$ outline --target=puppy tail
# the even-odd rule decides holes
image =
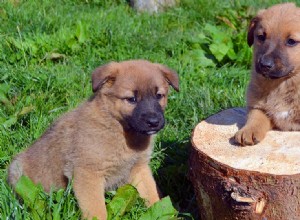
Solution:
[[[19,179],[23,174],[23,170],[22,155],[18,155],[12,162],[9,167],[8,170],[8,182],[11,186],[15,187],[15,186]]]

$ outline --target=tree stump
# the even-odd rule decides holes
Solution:
[[[269,131],[265,139],[260,143],[253,146],[241,147],[236,145],[233,139],[234,134],[243,126],[246,120],[246,110],[242,108],[235,108],[222,111],[199,123],[195,128],[192,137],[192,147],[189,162],[190,166],[189,175],[191,181],[194,187],[201,217],[202,220],[221,220],[225,219],[232,220],[252,219],[267,220],[300,220],[300,132],[291,132]]]

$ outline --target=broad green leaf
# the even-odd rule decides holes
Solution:
[[[78,46],[79,48],[79,46],[75,38],[74,37],[70,38],[69,40],[67,40],[66,44],[70,49],[75,50]]]
[[[4,103],[6,105],[10,105],[10,102],[4,93],[0,91],[0,102]]]
[[[0,81],[2,81],[6,80],[9,76],[8,74],[4,74],[1,78]],[[5,85],[10,86],[7,84],[0,84],[0,90],[1,90],[3,85]]]
[[[22,110],[17,114],[21,116],[24,115],[25,115],[33,111],[35,108],[34,106],[25,106],[27,107],[23,107]]]
[[[150,207],[140,218],[139,220],[168,220],[177,219],[178,211],[174,208],[170,199],[170,197],[166,197],[161,200],[162,201],[157,202]]]
[[[42,196],[42,192],[43,190],[41,185],[36,185],[31,181],[29,177],[25,176],[21,176],[15,187],[15,190],[20,197],[24,200],[24,203],[32,209],[32,216],[34,220],[42,219],[46,206],[45,200]]]
[[[63,198],[65,190],[63,189],[59,189],[56,193],[55,201],[56,200],[58,202]]]
[[[229,38],[228,34],[222,27],[210,25],[211,24],[207,24],[204,28],[204,30],[209,33],[212,39],[212,43],[218,44],[219,43],[225,43],[230,40],[230,36]]]
[[[130,208],[138,198],[138,193],[136,189],[132,186],[130,185],[126,185],[122,187],[121,187],[117,190],[116,194],[111,201],[107,206],[108,215],[108,219],[120,219],[124,215],[126,211],[130,209]]]
[[[64,189],[61,189],[56,192],[55,193],[55,199],[56,203],[51,206],[53,206],[52,219],[55,220],[60,220],[60,212],[62,211],[62,207],[61,200],[63,199],[64,193]]]
[[[228,45],[222,43],[216,44],[214,43],[210,45],[209,48],[212,53],[216,58],[219,62],[223,60],[223,59],[226,55],[230,48],[229,49]]]
[[[220,32],[220,31],[217,27],[217,26],[209,24],[206,24],[204,28],[205,31],[210,33],[211,35],[215,36],[219,34]]]
[[[228,57],[232,60],[236,60],[237,58],[237,56],[232,46],[228,51],[227,53]]]
[[[6,92],[7,94],[10,88],[10,85],[5,83],[1,83],[3,84],[0,84],[0,92],[2,92],[6,94]],[[3,80],[8,77],[7,76],[7,75],[5,75],[0,79]]]
[[[215,65],[212,59],[210,59],[205,56],[205,52],[201,49],[196,49],[191,51],[185,55],[184,55],[182,59],[183,59],[184,63],[195,62],[199,64],[203,67],[214,67]]]
[[[77,37],[79,43],[84,43],[86,41],[87,37],[87,28],[85,24],[80,21],[80,22],[77,23],[76,37]]]
[[[118,220],[122,218],[122,217],[125,213],[127,211],[134,205],[137,200],[139,196],[139,195],[136,189],[131,185],[127,184],[119,188],[116,193],[112,200],[107,206],[108,219],[110,220],[115,219],[113,220]]]
[[[15,116],[10,116],[10,118],[2,123],[1,125],[6,128],[8,128],[15,124],[16,124],[17,120],[17,117]]]

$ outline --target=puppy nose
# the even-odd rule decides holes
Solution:
[[[146,124],[147,122],[147,124],[150,128],[154,128],[158,126],[159,124],[159,119],[156,117],[150,117],[149,119],[148,117]]]
[[[259,61],[260,66],[263,71],[267,71],[271,70],[274,66],[275,65],[274,60],[272,57],[268,56],[262,56]]]

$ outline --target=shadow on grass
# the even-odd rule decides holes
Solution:
[[[165,149],[166,156],[163,162],[162,167],[158,169],[157,175],[155,178],[163,196],[170,196],[174,206],[181,214],[179,215],[184,219],[199,219],[197,204],[195,195],[192,184],[189,180],[188,173],[189,168],[188,161],[191,144],[189,140],[187,140],[180,142],[161,142],[162,147]]]

